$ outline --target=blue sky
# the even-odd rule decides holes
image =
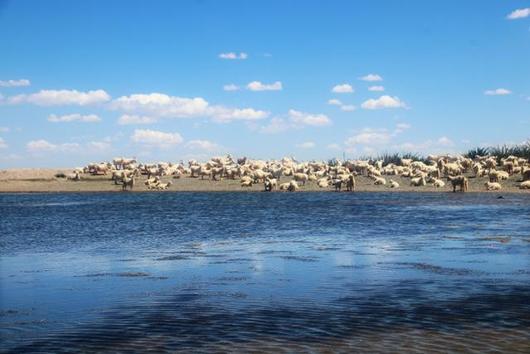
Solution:
[[[336,156],[358,157],[382,152],[417,151],[422,153],[459,152],[478,145],[526,142],[530,135],[530,1],[206,1],[0,1],[0,167],[75,166],[120,156],[134,156],[144,161],[200,159],[224,153],[262,158],[279,158],[288,154],[301,159],[324,159]]]

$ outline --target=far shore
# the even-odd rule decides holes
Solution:
[[[73,169],[66,168],[64,169],[14,169],[0,170],[0,193],[52,193],[75,192],[122,192],[122,186],[116,184],[110,179],[110,175],[93,176],[86,174],[82,175],[80,182],[54,177],[58,173],[70,173]],[[166,192],[256,192],[263,191],[263,184],[255,184],[249,188],[242,188],[238,179],[224,179],[219,181],[197,178],[186,176],[176,179],[171,176],[162,177],[163,182],[171,181],[172,185],[165,191],[152,191],[157,193]],[[362,176],[357,176],[355,192],[452,192],[452,188],[447,184],[442,188],[436,188],[430,185],[421,187],[410,186],[410,179],[394,176],[387,176],[400,184],[399,188],[393,189],[386,185],[374,185],[372,179]],[[508,180],[502,182],[502,191],[486,191],[484,184],[488,179],[484,177],[480,178],[469,177],[469,192],[479,192],[499,194],[508,193],[519,193],[530,194],[530,190],[519,189],[520,175],[514,175]],[[333,192],[334,188],[319,188],[315,182],[307,182],[305,186],[301,186],[300,191],[305,192],[328,191]],[[133,192],[149,192],[144,183],[146,177],[142,176],[136,180]],[[281,182],[289,181],[292,177],[282,177]]]

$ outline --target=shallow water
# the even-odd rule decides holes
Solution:
[[[157,351],[304,352],[314,351],[377,352],[471,352],[498,351],[527,353],[530,346],[530,195],[508,195],[498,200],[496,194],[408,193],[179,193],[103,194],[56,194],[0,195],[0,351],[11,352]]]

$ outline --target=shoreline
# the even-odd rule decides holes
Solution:
[[[26,194],[49,193],[114,193],[123,192],[121,184],[117,185],[110,179],[110,175],[93,176],[89,175],[83,175],[80,181],[73,181],[62,178],[54,178],[55,173],[67,172],[71,169],[10,169],[0,171],[0,194]],[[166,175],[161,179],[165,182],[171,181],[172,185],[167,190],[161,191],[148,190],[144,183],[146,176],[139,177],[132,193],[191,192],[225,192],[252,193],[264,191],[263,184],[259,183],[247,188],[241,187],[239,179],[225,179],[218,181],[203,180],[186,176],[176,179]],[[410,186],[410,180],[404,177],[390,176],[384,176],[388,179],[392,178],[400,184],[400,188],[391,188],[387,185],[374,185],[372,180],[364,176],[357,176],[355,189],[354,193],[371,192],[382,192],[395,193],[399,192],[434,193],[452,193],[452,188],[447,182],[445,187],[436,188],[431,185],[416,187]],[[508,180],[502,182],[503,189],[499,191],[486,191],[484,185],[487,177],[469,178],[469,189],[467,193],[519,194],[530,194],[530,190],[519,189],[519,183],[520,175],[514,175]],[[308,182],[306,186],[302,186],[298,192],[335,192],[333,188],[319,188],[315,182]],[[289,181],[292,177],[282,177],[280,183]],[[340,193],[347,193],[344,187]],[[276,190],[272,193],[283,191]]]

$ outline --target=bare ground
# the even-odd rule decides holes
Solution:
[[[73,169],[67,168],[63,169],[12,169],[0,171],[0,193],[62,192],[117,192],[122,190],[121,185],[116,185],[110,179],[110,175],[104,176],[97,176],[83,175],[81,181],[71,181],[64,178],[56,178],[55,174],[61,172],[67,174]],[[183,177],[179,179],[174,179],[170,176],[163,177],[163,182],[171,181],[173,183],[167,191],[259,191],[263,190],[263,184],[255,184],[250,188],[241,188],[238,180],[210,181],[206,179]],[[417,187],[410,186],[410,179],[393,176],[390,177],[399,183],[400,187],[396,189],[392,189],[387,186],[373,185],[373,181],[367,177],[356,176],[356,191],[378,191],[397,192],[401,191],[410,192],[448,192],[452,190],[448,183],[444,188],[435,188],[431,186]],[[519,189],[520,174],[512,177],[507,181],[502,182],[503,190],[488,193],[530,193],[530,190],[523,190]],[[469,177],[469,192],[486,192],[484,185],[488,177],[480,178]],[[309,182],[301,187],[301,191],[333,191],[332,188],[321,189],[313,182]],[[148,191],[144,183],[146,176],[137,179],[134,191]],[[281,182],[289,181],[292,177],[282,177]],[[389,180],[388,176],[384,178]]]

